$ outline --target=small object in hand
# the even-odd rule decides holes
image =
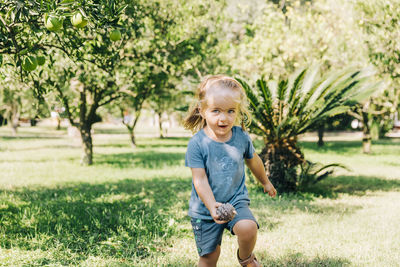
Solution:
[[[219,217],[219,220],[224,221],[230,221],[234,218],[237,213],[234,207],[229,203],[224,203],[217,208],[216,212]]]

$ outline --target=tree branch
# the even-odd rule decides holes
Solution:
[[[77,123],[74,122],[70,109],[69,105],[68,100],[64,95],[59,85],[57,85],[55,86],[64,105],[66,110],[67,116],[69,121],[72,126],[78,126]]]
[[[349,109],[348,114],[361,121],[363,120],[361,119],[363,119],[361,115],[357,113],[350,110]]]
[[[91,105],[87,119],[88,123],[92,125],[94,122],[95,116],[97,109],[99,106],[99,101],[100,101],[99,97],[99,93],[95,90],[94,95],[94,103]]]
[[[86,88],[87,87],[83,86],[83,90],[84,91],[80,92],[80,96],[79,113],[80,113],[79,116],[80,118],[79,123],[81,130],[83,127],[84,123],[86,119],[86,113],[87,109],[86,104]]]
[[[56,48],[62,51],[63,51],[68,57],[70,53],[64,48],[63,47],[51,44],[44,44],[37,47],[42,48],[47,47]]]

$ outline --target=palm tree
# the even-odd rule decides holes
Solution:
[[[250,126],[251,132],[263,137],[265,145],[260,155],[265,165],[267,175],[276,188],[282,192],[295,191],[298,184],[297,167],[301,164],[307,162],[298,144],[298,136],[304,133],[328,117],[345,112],[353,105],[361,101],[371,95],[378,84],[369,82],[373,72],[369,69],[350,71],[343,71],[331,74],[324,78],[319,78],[319,67],[307,68],[294,74],[291,78],[283,80],[277,83],[272,81],[267,83],[262,77],[256,81],[256,90],[252,89],[245,81],[238,79],[246,91],[249,100],[252,113],[252,120]]]

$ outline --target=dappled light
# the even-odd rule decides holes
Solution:
[[[57,244],[58,258],[48,262],[70,265],[75,265],[91,256],[98,256],[119,258],[146,257],[152,252],[161,251],[167,239],[176,232],[176,227],[169,224],[171,217],[170,213],[177,208],[183,208],[176,204],[182,200],[178,194],[168,194],[165,188],[182,192],[191,190],[187,179],[151,179],[146,181],[130,180],[123,180],[115,183],[87,184],[83,183],[71,184],[54,188],[39,187],[35,188],[22,188],[14,190],[0,190],[1,211],[2,217],[1,230],[7,237],[0,240],[3,249],[10,249],[14,247],[21,249],[32,250],[41,249]],[[183,220],[173,217],[178,222]]]
[[[328,266],[398,266],[400,261],[400,52],[400,0],[245,0],[153,0],[149,1],[111,0],[0,0],[0,266],[91,266],[186,267],[211,263],[220,267],[231,267],[247,261],[259,261],[262,266]],[[230,203],[237,212],[223,218],[229,219],[236,234],[232,235],[221,227],[219,232],[208,230],[221,222],[219,206]],[[210,257],[199,256],[214,249],[222,236],[219,257],[216,249]],[[250,207],[241,206],[250,200]]]
[[[118,134],[109,133],[105,140],[102,133],[94,136],[98,145],[94,166],[76,168],[77,160],[73,158],[80,153],[80,149],[69,144],[70,138],[66,134],[44,141],[39,137],[45,134],[52,135],[44,128],[38,132],[33,132],[28,128],[22,128],[23,132],[30,135],[33,139],[8,138],[8,133],[0,129],[0,138],[7,149],[0,152],[0,167],[7,173],[1,176],[0,202],[1,220],[1,253],[15,256],[5,261],[12,265],[24,262],[29,265],[57,264],[70,265],[98,265],[101,261],[111,265],[157,265],[157,261],[170,266],[193,266],[197,263],[187,211],[191,187],[190,173],[184,166],[185,145],[189,138],[140,138],[138,148],[134,151],[126,140]],[[247,181],[251,200],[251,208],[261,226],[256,253],[264,266],[331,266],[350,265],[356,262],[351,253],[363,253],[358,252],[331,254],[334,244],[326,242],[327,249],[313,248],[305,243],[328,239],[331,232],[336,232],[334,222],[344,224],[344,228],[355,217],[364,216],[359,225],[368,225],[371,218],[363,214],[382,207],[381,219],[387,217],[387,230],[376,230],[384,236],[391,230],[396,237],[400,233],[390,226],[390,219],[400,215],[394,212],[393,200],[400,199],[400,180],[377,175],[357,175],[361,167],[353,166],[353,174],[341,174],[332,176],[297,193],[284,194],[278,193],[278,198],[268,198],[256,183]],[[359,153],[360,141],[329,141],[323,149],[310,142],[299,143],[311,157],[335,157],[336,161],[348,164],[347,156]],[[394,173],[398,168],[396,162],[398,141],[394,139],[376,142],[376,153],[385,158],[374,162],[380,165],[370,167],[367,155],[362,169],[386,167]],[[225,254],[234,253],[235,239],[226,235],[222,247]],[[231,266],[234,260],[224,255],[221,259],[221,266]],[[302,246],[289,249],[298,238],[302,238]],[[394,246],[385,253],[391,258],[399,246]],[[358,242],[354,236],[345,248],[353,251],[352,242]],[[318,236],[310,235],[320,227],[325,228]],[[285,233],[292,228],[297,231],[296,237]],[[308,222],[308,228],[303,231],[300,227],[301,222]],[[309,253],[306,247],[316,249],[317,253]],[[7,179],[13,174],[20,178],[13,180]],[[340,234],[335,242],[344,242]],[[35,151],[35,157],[24,156]],[[284,239],[271,242],[271,237]],[[378,238],[374,242],[387,242]],[[183,251],[187,257],[179,256]],[[385,157],[385,151],[392,151]]]

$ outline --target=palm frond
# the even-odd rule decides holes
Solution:
[[[315,66],[306,71],[306,73],[300,89],[301,98],[302,102],[303,102],[306,97],[310,94],[312,95],[312,92],[311,92],[314,86],[316,79],[317,81],[317,76],[319,72],[319,68]]]
[[[357,101],[361,101],[371,95],[380,83],[370,83],[370,78],[373,72],[369,70],[354,70],[348,69],[330,74],[319,79],[319,72],[317,68],[313,67],[314,68],[304,69],[294,74],[287,80],[285,79],[276,84],[276,90],[271,82],[266,82],[263,77],[256,81],[256,86],[257,90],[253,90],[244,82],[240,80],[247,93],[252,108],[254,121],[253,125],[257,125],[257,131],[268,131],[272,138],[283,138],[291,136],[296,136],[305,132],[327,117],[342,113],[347,111],[351,105]]]
[[[303,85],[303,80],[305,76],[307,69],[304,69],[298,74],[294,80],[293,87],[291,87],[287,101],[288,105],[288,116],[292,116],[295,112],[298,104],[300,100],[299,99],[299,93],[302,83]]]
[[[300,172],[298,178],[298,180],[299,186],[304,188],[311,185],[315,184],[328,177],[328,175],[332,174],[334,172],[334,168],[341,168],[350,171],[350,169],[344,165],[337,163],[329,164],[327,165],[323,165],[319,163],[314,163],[309,161],[305,161],[304,163],[300,165]]]
[[[264,77],[262,77],[256,81],[257,87],[262,94],[261,94],[265,108],[266,111],[272,111],[272,95],[270,90],[267,85],[266,80],[265,82]]]
[[[347,105],[355,102],[345,101],[350,98],[351,92],[355,93],[357,96],[358,86],[363,85],[370,77],[364,75],[362,79],[357,79],[361,72],[359,71],[354,71],[350,72],[348,71],[332,75],[325,80],[331,84],[325,83],[323,87],[326,88],[321,91],[321,95],[317,97],[313,105],[308,107],[308,110],[300,113],[304,115],[300,121],[297,130],[299,133],[303,133],[320,121],[327,117],[339,114],[348,110]],[[369,96],[370,91],[364,93]]]
[[[263,108],[263,105],[265,108],[265,104],[260,103],[257,96],[253,91],[249,85],[243,80],[239,78],[235,79],[241,84],[245,91],[248,98],[253,115],[253,120],[251,125],[249,126],[254,126],[253,127],[258,130],[255,131],[262,131],[264,135],[265,134],[269,132],[267,128],[265,127],[266,125],[268,129],[271,125],[271,119],[269,115],[268,117],[268,111]]]
[[[253,132],[262,135],[265,141],[265,146],[261,154],[262,159],[265,163],[267,174],[271,180],[283,191],[291,191],[302,185],[306,186],[319,181],[331,174],[334,167],[346,168],[337,164],[331,164],[321,167],[314,163],[305,164],[304,156],[297,144],[297,136],[309,130],[327,117],[345,112],[356,102],[368,98],[381,84],[370,82],[371,72],[360,70],[345,70],[333,73],[320,79],[316,68],[302,70],[291,76],[288,80],[284,79],[277,83],[272,81],[266,82],[263,77],[257,81],[254,91],[242,81],[252,107],[253,119],[251,126]],[[299,175],[296,174],[299,164],[302,171]]]
[[[293,86],[290,91],[289,94],[287,101],[289,103],[291,103],[292,102],[294,97],[296,94],[298,89],[300,88],[307,70],[308,69],[303,69],[300,73],[296,75],[294,81]]]
[[[276,97],[278,101],[279,101],[283,102],[285,98],[286,92],[288,88],[288,80],[282,80],[279,84],[278,88],[277,97]]]

